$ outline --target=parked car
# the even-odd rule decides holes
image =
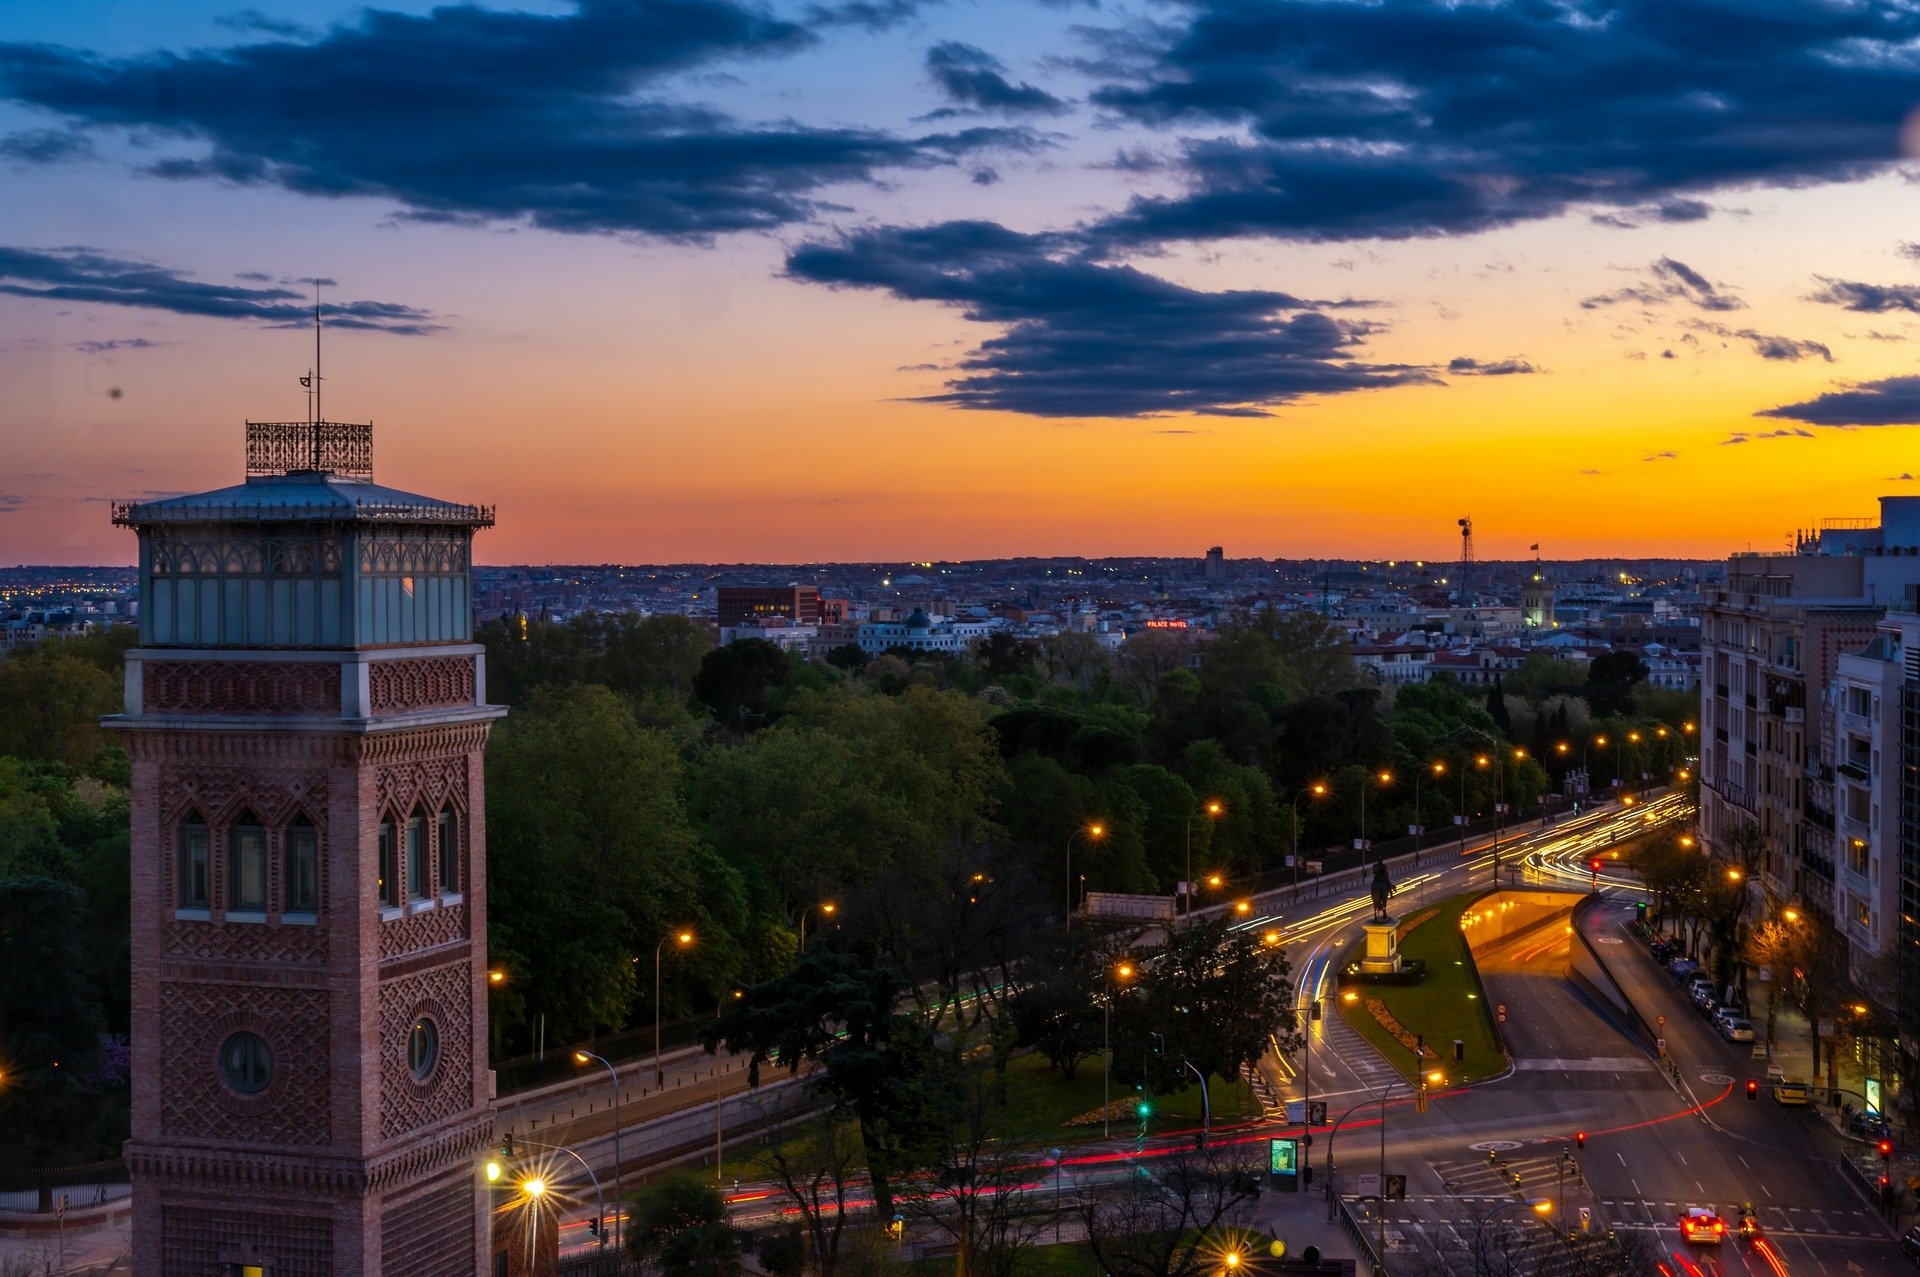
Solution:
[[[1806,1106],[1810,1102],[1810,1085],[1804,1080],[1786,1078],[1774,1084],[1774,1098],[1778,1104],[1792,1106]]]
[[[1877,1139],[1886,1136],[1889,1132],[1888,1125],[1881,1114],[1864,1111],[1857,1111],[1850,1114],[1847,1121],[1847,1129],[1849,1134],[1862,1139]]]
[[[1902,1255],[1917,1266],[1920,1266],[1920,1223],[1908,1229],[1901,1239],[1900,1246]]]
[[[1655,961],[1664,964],[1670,962],[1677,954],[1677,947],[1671,941],[1663,940],[1656,940],[1650,947],[1650,953]]]
[[[1720,1024],[1720,1033],[1727,1042],[1750,1043],[1756,1039],[1752,1024],[1742,1016],[1721,1017]]]
[[[1700,967],[1697,962],[1689,958],[1675,958],[1669,963],[1668,970],[1675,982],[1684,985],[1692,976],[1700,971]]]
[[[1695,1010],[1710,1021],[1720,1009],[1720,1005],[1710,985],[1694,985],[1690,993],[1690,999]]]

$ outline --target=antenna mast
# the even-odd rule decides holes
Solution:
[[[1460,578],[1458,594],[1462,602],[1466,600],[1471,567],[1474,563],[1473,530],[1471,517],[1463,517],[1456,520],[1461,532],[1462,545],[1459,574]]]
[[[317,277],[314,282],[315,290],[314,320],[315,324],[315,361],[313,375],[313,396],[315,425],[312,435],[312,468],[317,471],[321,468],[321,433],[320,424],[325,420],[321,404],[321,334],[322,328],[320,298],[320,283]]]

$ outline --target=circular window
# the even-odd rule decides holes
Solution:
[[[408,1040],[408,1066],[415,1079],[424,1081],[432,1071],[437,1060],[437,1031],[433,1021],[423,1017],[414,1022]]]
[[[231,1035],[221,1047],[219,1058],[221,1071],[227,1083],[235,1090],[244,1094],[254,1094],[264,1090],[271,1080],[274,1064],[272,1053],[266,1041],[254,1032],[242,1031]]]

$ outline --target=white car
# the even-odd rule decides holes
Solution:
[[[1750,1043],[1755,1040],[1755,1033],[1749,1020],[1737,1016],[1727,1016],[1720,1020],[1720,1033],[1727,1042]]]

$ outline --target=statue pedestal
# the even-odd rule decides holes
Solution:
[[[1368,921],[1362,926],[1365,933],[1365,950],[1360,965],[1362,971],[1371,974],[1395,974],[1401,970],[1401,959],[1398,953],[1397,923],[1392,919]]]

